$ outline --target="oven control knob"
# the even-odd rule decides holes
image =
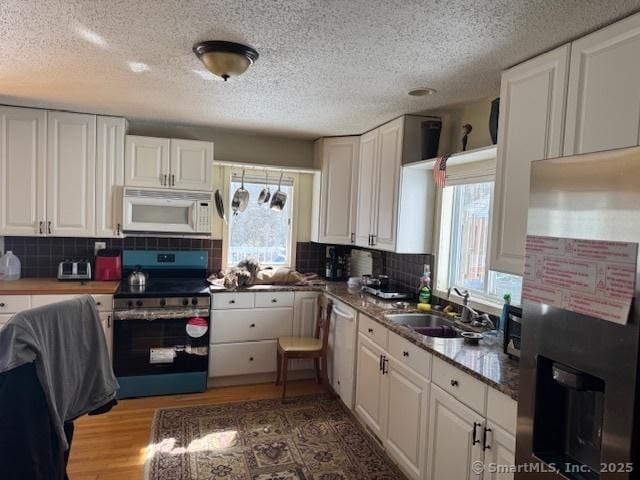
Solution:
[[[142,307],[143,305],[143,304],[142,300],[137,300],[136,302],[136,306],[138,307]]]
[[[161,307],[167,306],[166,305],[166,300],[164,299],[160,299],[159,303]]]
[[[184,298],[182,301],[183,306],[187,306],[189,302],[187,298]]]
[[[198,300],[197,298],[193,298],[191,302],[194,306],[198,304]]]

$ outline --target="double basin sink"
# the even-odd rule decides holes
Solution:
[[[450,320],[437,315],[422,313],[398,313],[394,314],[386,314],[385,318],[397,324],[404,325],[423,335],[432,337],[449,338],[454,338],[460,336],[457,330],[454,326],[454,322]]]

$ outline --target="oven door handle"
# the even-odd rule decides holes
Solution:
[[[196,317],[200,317],[208,319],[209,315],[209,309],[191,309],[186,311],[170,310],[153,311],[132,309],[130,310],[114,311],[114,320],[119,321],[131,321],[142,320],[149,321],[179,319],[186,319]]]

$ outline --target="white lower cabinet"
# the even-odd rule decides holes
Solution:
[[[359,334],[358,345],[357,368],[356,407],[356,411],[375,435],[382,440],[386,429],[387,401],[388,384],[387,377],[382,374],[385,351],[372,342],[363,335]]]
[[[516,440],[514,435],[491,421],[487,419],[486,428],[486,433],[484,437],[484,469],[483,480],[512,480],[514,477],[514,473],[510,471],[509,467],[515,464],[515,450]]]
[[[11,314],[0,314],[0,330],[6,324],[13,315]]]
[[[277,340],[268,340],[266,341],[246,342],[222,344],[215,344],[211,346],[209,359],[210,365],[210,377],[219,377],[265,373],[274,372],[276,368],[276,358]]]
[[[484,463],[483,459],[484,455],[482,443],[483,430],[485,423],[483,416],[469,408],[436,385],[432,385],[430,398],[427,471],[426,480],[456,479],[476,479],[481,478]]]
[[[380,440],[391,457],[409,477],[416,480],[424,477],[427,443],[427,429],[430,381],[414,369],[412,365],[428,366],[430,371],[431,355],[422,349],[417,355],[409,341],[389,332],[389,344],[401,352],[402,357],[396,358],[368,338],[365,333],[360,333],[358,343],[358,356],[356,398],[356,412],[371,431]],[[365,332],[369,331],[365,320]]]
[[[426,438],[430,382],[402,364],[391,356],[388,365],[388,399],[387,430],[384,445],[389,453],[403,468],[412,478],[418,479],[422,478],[426,453]]]

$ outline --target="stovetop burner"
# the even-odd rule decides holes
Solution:
[[[414,297],[412,294],[395,289],[393,286],[389,287],[382,288],[376,287],[363,286],[362,289],[364,292],[375,296],[384,299],[406,299]]]

